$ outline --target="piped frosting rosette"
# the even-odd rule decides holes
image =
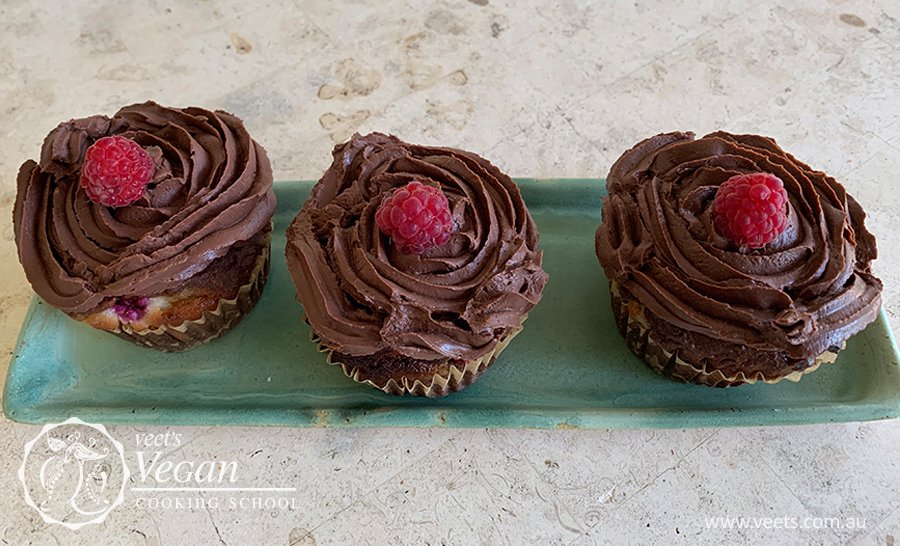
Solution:
[[[446,383],[452,366],[462,374],[471,363],[489,365],[512,335],[519,331],[530,310],[538,303],[547,277],[541,267],[542,254],[538,247],[538,233],[514,182],[483,158],[460,150],[411,145],[391,136],[376,133],[355,137],[334,149],[334,161],[288,229],[287,259],[307,320],[323,350],[353,378],[397,394],[405,392],[428,395],[447,394],[433,383]],[[439,189],[447,198],[454,228],[448,241],[421,254],[405,254],[379,229],[375,216],[385,199],[398,189],[413,182]]]
[[[875,319],[880,305],[881,282],[871,274],[870,263],[876,256],[875,238],[865,229],[863,208],[833,178],[812,169],[781,149],[769,138],[718,132],[695,140],[693,133],[669,133],[647,139],[625,153],[613,166],[607,179],[608,194],[603,203],[603,222],[596,236],[596,252],[613,289],[613,302],[619,324],[633,350],[659,371],[676,379],[720,386],[762,380],[794,379],[816,367],[820,356],[829,361],[846,340]],[[776,238],[761,248],[745,248],[721,235],[716,228],[713,201],[720,186],[733,177],[749,173],[770,173],[781,180],[787,195],[787,223]]]
[[[39,162],[28,161],[20,168],[14,216],[15,234],[20,256],[28,280],[41,298],[68,314],[110,331],[164,329],[172,325],[173,304],[204,291],[207,296],[218,290],[225,301],[246,293],[258,295],[265,275],[275,198],[272,188],[272,171],[264,150],[252,140],[240,120],[231,114],[197,108],[174,109],[148,102],[125,107],[111,118],[98,115],[62,123],[46,137]],[[91,201],[79,182],[86,151],[96,140],[114,135],[133,140],[151,156],[156,170],[140,198],[125,206],[113,208]],[[206,322],[201,337],[211,328],[219,333],[228,326],[198,316],[217,307],[214,298],[206,308],[193,301],[194,318]],[[140,301],[140,313],[147,320],[132,322],[133,308],[124,319],[109,313]],[[185,348],[175,341],[172,349]],[[245,272],[243,279],[231,278]]]

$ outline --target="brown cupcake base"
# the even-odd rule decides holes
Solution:
[[[270,267],[270,246],[265,244],[250,274],[250,280],[239,288],[236,295],[229,299],[220,299],[214,308],[205,310],[198,320],[187,320],[178,325],[167,325],[156,328],[134,329],[130,324],[121,324],[109,332],[123,339],[141,346],[168,352],[177,352],[187,350],[209,342],[231,329],[254,307],[259,300],[267,280]]]
[[[652,369],[667,378],[682,382],[715,387],[725,387],[762,382],[773,384],[785,379],[796,382],[805,375],[818,369],[820,365],[834,363],[842,347],[832,347],[809,362],[801,361],[790,362],[778,355],[770,369],[745,370],[728,370],[717,367],[715,361],[708,359],[701,363],[686,361],[677,347],[667,349],[657,337],[660,324],[629,292],[616,282],[610,282],[611,302],[617,326],[633,353]],[[750,349],[727,342],[722,342],[718,344],[719,352],[726,354],[730,351],[745,351]],[[670,330],[675,328],[669,325]]]
[[[477,359],[469,361],[454,359],[431,361],[414,359],[389,350],[366,356],[352,356],[339,353],[327,347],[311,329],[310,338],[317,346],[318,351],[326,354],[327,362],[332,365],[340,366],[345,375],[357,382],[368,385],[389,394],[401,396],[406,394],[431,398],[442,397],[465,388],[479,378],[495,361],[500,354],[522,329],[522,325],[507,333],[491,352]]]

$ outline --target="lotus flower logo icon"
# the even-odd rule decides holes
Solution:
[[[123,446],[109,435],[104,426],[86,423],[74,417],[62,423],[44,426],[40,434],[25,446],[25,456],[18,475],[24,487],[26,502],[41,514],[45,522],[61,524],[73,530],[88,524],[101,522],[112,509],[123,501],[125,484],[130,476],[125,464]]]

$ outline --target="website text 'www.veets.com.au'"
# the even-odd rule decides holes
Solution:
[[[706,529],[783,529],[787,530],[798,529],[855,529],[859,530],[867,528],[866,519],[853,517],[846,518],[834,517],[717,517],[705,518]]]

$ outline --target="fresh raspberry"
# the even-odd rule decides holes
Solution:
[[[445,244],[449,239],[454,227],[447,198],[440,189],[424,185],[419,182],[412,182],[395,191],[382,202],[376,214],[376,222],[381,231],[390,237],[401,252],[409,254],[421,254],[433,247]]]
[[[773,174],[759,172],[733,176],[720,186],[714,199],[713,207],[715,227],[720,234],[740,245],[753,249],[759,249],[776,239],[787,227],[787,214],[786,205],[788,197],[781,180]]]
[[[135,141],[119,136],[110,136],[99,139],[87,149],[81,173],[80,184],[92,201],[105,206],[118,207],[129,205],[141,197],[146,186],[155,174],[155,165],[149,154]]]

